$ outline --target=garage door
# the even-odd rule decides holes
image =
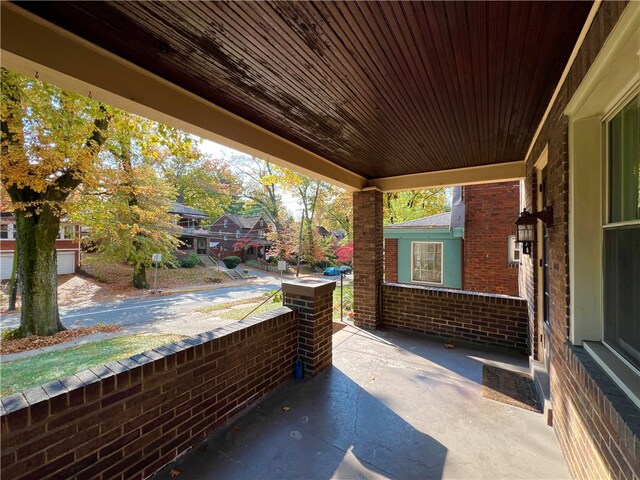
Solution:
[[[65,274],[74,273],[75,269],[75,252],[58,252],[57,257],[57,264],[58,274]],[[6,280],[10,279],[13,265],[13,253],[4,253],[0,255],[0,280]]]
[[[58,252],[57,257],[57,262],[58,274],[65,274],[74,273],[75,269],[75,252]]]
[[[13,265],[13,253],[4,253],[0,255],[0,280],[7,280],[11,278],[12,269]]]

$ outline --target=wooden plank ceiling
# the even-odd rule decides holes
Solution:
[[[318,2],[17,2],[20,6],[232,112],[368,179],[522,160],[590,10],[591,2],[554,2]]]

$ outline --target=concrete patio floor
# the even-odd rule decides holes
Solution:
[[[183,479],[341,479],[370,478],[427,479],[514,478],[549,479],[571,478],[551,428],[545,425],[542,415],[483,398],[481,394],[481,372],[483,363],[524,370],[527,359],[460,347],[448,349],[421,336],[389,331],[368,332],[348,326],[334,335],[333,367],[312,380],[287,384],[244,415],[158,473],[156,479],[169,479],[171,468],[179,469]]]

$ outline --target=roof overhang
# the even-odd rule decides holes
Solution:
[[[424,163],[424,172],[380,177],[361,175],[325,157],[252,122],[158,75],[11,3],[1,2],[1,32],[2,66],[37,78],[160,122],[164,123],[243,152],[355,191],[370,187],[376,187],[384,191],[391,191],[520,179],[525,176],[524,156],[500,163],[479,164],[467,167],[439,169],[430,172]],[[405,165],[412,163],[411,159],[401,158]],[[469,158],[467,163],[473,164],[477,160]],[[590,19],[597,8],[594,4]]]

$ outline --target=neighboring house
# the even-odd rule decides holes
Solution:
[[[503,182],[453,188],[452,211],[384,227],[385,247],[385,279],[390,282],[419,284],[492,293],[518,295],[518,277],[519,251],[516,247],[514,234],[515,230],[513,219],[517,218],[519,207],[519,187],[517,182]]]
[[[191,207],[184,205],[184,197],[178,196],[168,213],[176,215],[176,225],[182,229],[179,235],[179,240],[183,243],[177,248],[186,254],[193,253],[201,255],[208,254],[211,243],[216,241],[212,237],[211,232],[203,227],[202,222],[210,219],[205,213]]]
[[[56,241],[57,269],[58,274],[74,274],[78,269],[80,260],[79,233],[79,226],[63,222]],[[2,212],[0,215],[0,280],[10,280],[13,267],[13,260],[15,248],[16,228],[15,220],[12,214],[7,212]]]
[[[263,258],[266,252],[272,243],[265,238],[270,230],[270,223],[261,216],[246,216],[235,214],[224,214],[210,226],[210,234],[213,238],[213,242],[217,243],[216,247],[212,249],[213,254],[222,258],[232,255],[238,256],[244,260]],[[245,243],[248,248],[233,248],[240,243]]]

